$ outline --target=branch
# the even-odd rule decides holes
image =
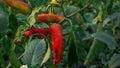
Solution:
[[[67,16],[68,18],[74,15],[83,10],[89,6],[90,6],[90,4],[95,0],[88,0],[87,4],[82,8],[74,11],[74,12]]]

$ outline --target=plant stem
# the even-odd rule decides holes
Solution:
[[[20,59],[24,56],[25,52],[23,52],[17,59],[19,60]]]
[[[53,4],[49,4],[46,8],[46,12],[48,12],[48,10],[52,5]]]
[[[87,4],[82,8],[74,11],[74,12],[67,16],[68,18],[74,15],[88,7],[94,0],[88,0]]]
[[[69,22],[71,29],[72,32],[73,30],[73,25],[71,20],[67,18],[65,19]]]

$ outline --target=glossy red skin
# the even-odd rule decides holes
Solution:
[[[28,4],[24,2],[22,2],[18,0],[3,0],[4,3],[13,9],[14,9],[22,13],[26,14],[30,14],[32,10],[31,6]]]
[[[58,22],[64,19],[63,17],[58,15],[52,14],[39,14],[37,17],[37,22],[42,22],[46,23],[53,22]]]
[[[48,34],[48,31],[47,30],[42,28],[38,28],[32,27],[31,30],[32,34],[40,33],[46,35]]]
[[[25,36],[29,37],[31,34],[30,30],[26,30],[28,31],[25,31]]]
[[[50,34],[52,42],[52,47],[54,55],[54,66],[57,66],[62,59],[62,55],[64,46],[62,45],[64,45],[64,41],[63,38],[61,25],[57,24],[54,24],[50,26]]]
[[[32,35],[33,34],[37,35],[40,39],[41,39],[45,38],[48,34],[48,30],[41,28],[37,28],[33,27],[30,29],[26,30],[25,35],[26,36],[28,37]]]

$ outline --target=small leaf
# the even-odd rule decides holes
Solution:
[[[46,48],[46,45],[44,40],[36,39],[34,40],[29,43],[28,44],[25,49],[25,54],[22,59],[22,60],[24,63],[30,65],[28,66],[33,66],[37,65],[41,63],[44,57]]]
[[[106,33],[100,32],[95,32],[97,33],[93,33],[92,36],[93,37],[107,44],[109,49],[114,50],[118,44],[117,43],[114,38]]]
[[[109,68],[118,68],[116,67],[120,66],[120,54],[114,54],[109,62]]]
[[[102,20],[102,15],[103,15],[102,11],[99,11],[98,16],[93,19],[93,24],[97,24],[98,20],[100,23]]]
[[[105,27],[108,23],[109,25],[109,23],[111,19],[110,18],[106,18],[103,22],[103,27]]]
[[[36,12],[37,14],[41,8],[39,7],[37,8],[36,8],[33,10],[32,11],[31,15],[29,16],[27,20],[29,21],[27,22],[31,25],[29,26],[33,26],[36,21],[35,16]]]

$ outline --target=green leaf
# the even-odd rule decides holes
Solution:
[[[18,22],[16,17],[14,13],[12,11],[9,16],[9,21],[8,25],[10,29],[12,29],[13,32],[16,32],[18,27]]]
[[[74,6],[68,6],[70,7],[66,9],[66,15],[68,15],[77,10],[78,8]]]
[[[111,23],[113,24],[110,24],[114,27],[119,27],[120,25],[120,12],[116,13],[114,13],[111,17]]]
[[[106,18],[103,22],[103,27],[104,27],[109,23],[111,19],[110,18]]]
[[[21,64],[18,60],[14,51],[12,49],[12,51],[8,53],[10,53],[9,56],[10,62],[13,68],[20,68]]]
[[[29,26],[33,26],[36,21],[35,14],[38,13],[41,8],[39,7],[37,8],[36,8],[33,10],[32,11],[31,15],[29,16],[27,20],[29,21],[27,22],[31,25]]]
[[[109,68],[117,68],[119,66],[120,68],[120,54],[114,54],[109,62]]]
[[[109,49],[114,50],[118,44],[117,43],[113,37],[106,33],[100,32],[95,32],[97,33],[93,33],[92,36],[93,37],[107,44]]]
[[[9,54],[10,48],[11,50],[11,43],[12,45],[11,40],[6,34],[1,40],[2,42],[3,47],[7,54]]]
[[[76,50],[76,41],[74,32],[70,32],[69,37],[69,41],[68,45],[69,45],[68,58],[68,66],[70,67],[74,64],[78,62],[78,58]]]
[[[0,33],[3,33],[7,31],[7,27],[8,21],[7,15],[6,17],[5,14],[2,12],[0,12]]]
[[[44,40],[36,39],[34,40],[29,43],[28,44],[25,49],[25,54],[22,59],[22,60],[24,63],[29,65],[30,66],[35,66],[41,63],[43,60],[45,54],[46,48],[46,44]]]
[[[95,59],[100,53],[101,52],[103,51],[105,46],[104,43],[96,39],[94,39],[91,46],[87,56],[84,62],[84,66],[85,65],[89,63]]]
[[[12,47],[11,39],[8,37],[6,36],[2,38],[2,44],[6,52],[9,56],[9,59],[11,64],[13,68],[19,68],[21,64],[18,60],[14,51],[14,47]]]
[[[108,0],[107,3],[107,10],[108,14],[111,14],[113,9],[112,6],[113,6],[114,0]]]
[[[46,5],[48,1],[49,0],[29,0],[30,3],[33,8],[38,7],[40,7],[42,5]]]

